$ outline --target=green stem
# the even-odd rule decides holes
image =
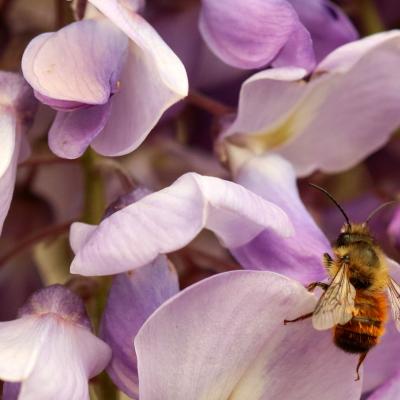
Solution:
[[[82,163],[85,181],[85,195],[84,202],[83,221],[89,224],[98,224],[102,218],[105,208],[104,186],[101,174],[96,165],[97,155],[92,149],[88,149],[82,158]]]
[[[83,221],[89,224],[97,224],[100,222],[105,210],[105,189],[100,169],[98,167],[98,161],[99,157],[92,149],[88,149],[82,157],[82,166],[84,174],[85,186],[84,208],[82,217]],[[102,314],[104,310],[111,281],[110,277],[97,277],[97,281],[99,285],[99,290],[96,296],[88,305],[88,310],[92,321],[96,331],[98,330]],[[93,388],[95,393],[94,397],[99,400],[117,400],[117,391],[115,385],[114,386],[106,373],[102,373],[93,381]]]
[[[368,35],[383,31],[386,29],[382,21],[377,8],[374,0],[361,0],[360,3],[360,18],[361,16],[364,32],[367,36]]]

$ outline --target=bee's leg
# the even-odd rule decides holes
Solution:
[[[326,291],[328,289],[329,285],[325,283],[321,282],[312,282],[305,288],[309,291],[312,292],[316,287],[320,287],[322,290]]]
[[[313,313],[314,312],[309,312],[311,313],[306,314],[296,318],[297,319],[290,320],[286,320],[285,318],[284,323],[284,325],[287,325],[285,324],[299,321],[304,320],[308,318],[312,317]]]
[[[367,355],[368,351],[366,352],[360,354],[360,355],[356,369],[356,372],[357,376],[355,380],[356,381],[360,380],[359,369],[360,367]]]
[[[323,263],[325,267],[328,271],[330,271],[333,265],[334,261],[331,256],[327,253],[324,253],[323,256]]]

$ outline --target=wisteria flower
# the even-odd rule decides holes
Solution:
[[[88,379],[100,373],[107,365],[111,356],[110,348],[103,342],[92,334],[89,321],[82,302],[77,296],[61,285],[54,285],[35,293],[21,310],[19,318],[13,321],[0,322],[0,377],[3,381],[12,382],[21,382],[18,400],[31,399],[54,400],[89,399]],[[15,386],[6,390],[11,396],[17,390]]]
[[[71,272],[83,275],[106,275],[127,271],[150,263],[161,254],[166,254],[184,247],[204,228],[208,228],[215,233],[224,246],[229,248],[243,245],[266,229],[271,230],[282,236],[290,236],[292,228],[286,214],[273,204],[268,202],[237,184],[214,177],[202,176],[195,173],[187,173],[174,182],[171,186],[151,194],[113,214],[101,222],[99,226],[76,223],[71,226],[70,241],[76,256],[71,265]]]
[[[355,360],[334,346],[329,332],[316,331],[305,321],[289,326],[283,326],[283,318],[296,316],[311,311],[316,303],[316,298],[297,282],[278,274],[254,271],[234,271],[220,274],[202,281],[186,289],[167,301],[150,316],[138,333],[134,342],[138,362],[139,398],[143,400],[160,398],[181,400],[188,399],[226,400],[231,399],[269,399],[273,398],[298,399],[338,399],[359,400],[361,391],[361,384],[354,381]]]
[[[27,141],[25,135],[27,130],[31,124],[36,107],[36,103],[31,90],[20,74],[0,71],[0,140],[1,144],[0,149],[0,234],[10,205],[14,187],[18,160],[26,155],[28,148]]]
[[[138,147],[158,121],[164,111],[187,94],[188,88],[186,72],[179,59],[154,30],[136,11],[139,2],[127,2],[115,0],[90,1],[103,14],[68,25],[57,32],[41,34],[31,41],[25,51],[22,62],[24,76],[34,89],[37,98],[58,111],[54,122],[49,132],[49,144],[54,153],[64,158],[78,158],[90,144],[97,152],[105,155],[120,155],[129,153]]]
[[[137,270],[115,276],[108,298],[107,305],[102,318],[100,333],[101,338],[112,348],[112,359],[106,371],[117,386],[133,399],[138,398],[139,394],[138,369],[137,360],[133,345],[134,339],[137,333],[149,316],[163,303],[179,291],[178,277],[172,265],[168,261],[165,255],[161,255],[153,262]]]
[[[239,0],[223,0],[219,1],[203,0],[199,20],[199,27],[205,41],[215,54],[228,64],[240,68],[258,68],[271,64],[275,66],[290,65],[304,68],[309,71],[315,64],[315,52],[318,60],[338,46],[356,39],[357,34],[351,23],[338,7],[325,0],[306,1],[302,0],[260,0],[244,2]]]
[[[295,231],[293,236],[284,240],[280,240],[271,232],[265,231],[245,245],[230,250],[245,269],[269,270],[281,273],[307,284],[313,281],[324,281],[327,277],[321,262],[323,253],[331,251],[328,241],[306,210],[299,197],[294,169],[291,164],[280,156],[275,154],[270,154],[250,159],[236,171],[235,181],[266,199],[280,206],[288,215],[293,223]],[[392,321],[388,324],[386,334],[382,337],[382,342],[372,350],[366,359],[364,373],[363,391],[367,392],[384,384],[399,371],[398,362],[396,354],[400,349],[400,336]],[[391,275],[400,280],[400,266],[390,259]]]
[[[238,114],[232,124],[228,125],[222,133],[220,138],[225,155],[231,163],[235,164],[234,156],[236,148],[244,148],[250,151],[249,157],[253,154],[262,154],[267,151],[279,153],[293,164],[298,176],[306,176],[316,170],[327,172],[342,171],[351,167],[386,143],[393,132],[400,124],[400,115],[398,111],[400,96],[398,73],[400,62],[400,54],[398,50],[400,42],[400,31],[391,31],[377,34],[343,46],[329,54],[316,68],[308,82],[303,79],[308,73],[302,68],[274,68],[257,73],[244,82],[241,90]],[[380,68],[385,64],[385,72]]]

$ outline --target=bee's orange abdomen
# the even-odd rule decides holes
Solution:
[[[351,353],[363,353],[369,350],[378,343],[380,338],[383,334],[385,329],[385,324],[387,320],[388,306],[387,298],[384,292],[371,293],[364,290],[357,290],[355,301],[355,314],[351,320],[344,325],[336,325],[334,329],[334,340],[336,345],[345,351]]]

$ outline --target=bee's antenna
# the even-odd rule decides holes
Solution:
[[[365,222],[365,224],[369,224],[367,223],[379,212],[383,209],[390,205],[395,204],[393,203],[398,203],[398,200],[393,200],[382,204],[376,208],[376,209],[371,212]]]
[[[345,218],[346,222],[347,222],[348,226],[351,226],[350,220],[349,219],[343,208],[341,206],[333,197],[328,191],[321,187],[315,184],[311,183],[309,183],[309,185],[319,190],[329,197],[332,202],[336,205],[341,212]]]

